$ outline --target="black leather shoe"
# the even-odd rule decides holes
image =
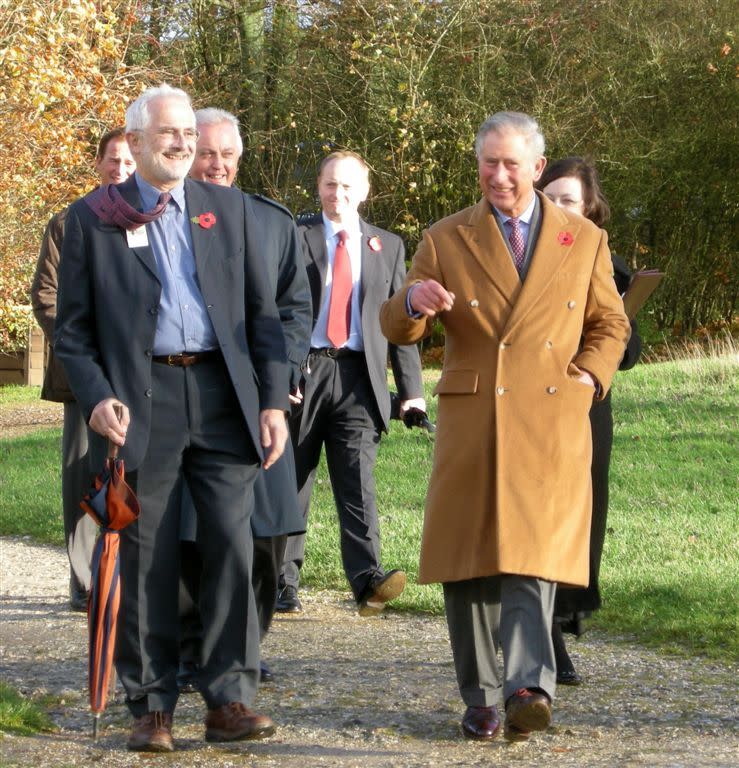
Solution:
[[[556,679],[557,684],[575,686],[582,684],[582,679],[573,667],[569,669],[561,670],[558,669]]]
[[[505,706],[506,716],[504,735],[508,741],[526,741],[532,731],[545,731],[551,723],[551,701],[547,695],[531,689],[521,688],[514,693],[507,701]]]
[[[280,613],[297,613],[302,612],[302,605],[298,597],[298,592],[297,588],[290,585],[287,585],[280,590],[277,598],[275,610]]]
[[[386,603],[398,597],[404,590],[406,583],[406,573],[400,570],[395,569],[388,572],[381,577],[372,580],[358,604],[358,612],[360,616],[367,617],[378,615],[384,608]]]
[[[182,694],[196,693],[199,689],[197,683],[197,679],[198,667],[196,663],[192,662],[182,662],[179,669],[176,680],[179,692]]]
[[[83,589],[78,589],[70,588],[70,609],[75,612],[87,613],[88,608],[89,592]]]
[[[463,717],[461,725],[463,734],[467,738],[481,740],[491,740],[498,735],[500,728],[500,719],[496,706],[482,707],[475,707],[469,706],[466,710]]]
[[[265,683],[269,683],[274,681],[274,674],[263,660],[260,664],[260,682]]]

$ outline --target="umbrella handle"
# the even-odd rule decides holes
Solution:
[[[118,455],[119,446],[108,439],[108,458],[116,459]],[[113,406],[114,412],[119,423],[122,417],[122,406],[118,404]]]

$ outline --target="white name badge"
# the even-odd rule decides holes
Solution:
[[[133,248],[144,247],[149,245],[145,224],[135,229],[126,231],[128,247]]]

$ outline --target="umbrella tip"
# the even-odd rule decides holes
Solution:
[[[93,741],[97,741],[98,735],[98,726],[100,717],[99,713],[93,713],[92,732],[92,737]]]

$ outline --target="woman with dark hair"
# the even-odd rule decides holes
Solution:
[[[552,633],[557,667],[557,684],[579,685],[582,681],[567,652],[563,633],[571,633],[578,637],[584,630],[582,621],[600,607],[601,603],[598,583],[600,564],[605,535],[608,506],[608,476],[613,433],[610,391],[603,401],[594,401],[590,413],[593,447],[591,468],[592,486],[592,518],[590,538],[590,580],[587,588],[557,589]],[[602,227],[610,214],[609,206],[602,192],[595,167],[589,160],[581,157],[568,157],[547,165],[536,187],[558,206],[582,215]],[[625,370],[634,366],[640,356],[641,342],[637,330],[636,323],[632,320],[632,332],[619,370]],[[630,279],[630,273],[625,263],[616,255],[612,254],[615,281],[620,294],[626,292]]]

